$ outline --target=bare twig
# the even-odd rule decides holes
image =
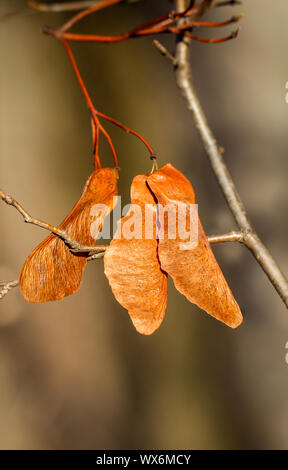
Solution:
[[[244,15],[233,16],[227,20],[219,22],[199,22],[198,18],[202,16],[205,11],[212,8],[212,0],[204,0],[196,6],[192,0],[185,10],[181,12],[172,11],[137,27],[123,34],[116,35],[77,34],[68,32],[73,26],[87,16],[100,10],[123,2],[123,0],[100,0],[89,8],[79,12],[71,18],[58,29],[54,29],[48,26],[44,26],[43,31],[44,33],[60,40],[89,42],[110,43],[115,43],[145,36],[166,33],[170,33],[179,35],[182,30],[189,30],[194,27],[208,27],[210,28],[226,26],[239,21]],[[232,32],[230,35],[223,38],[213,39],[199,37],[189,33],[193,40],[209,43],[220,43],[232,39],[236,37],[236,32]],[[160,52],[167,55],[160,43],[158,44]],[[187,21],[176,22],[181,18],[187,18]],[[193,21],[188,20],[193,15]]]
[[[288,283],[275,261],[256,233],[250,220],[227,167],[219,146],[210,128],[203,110],[194,88],[191,77],[191,69],[189,59],[189,39],[184,32],[178,38],[176,50],[176,57],[177,63],[176,76],[177,83],[186,102],[187,107],[193,115],[194,123],[202,141],[205,150],[210,164],[229,207],[243,235],[243,239],[239,240],[246,245],[262,268],[287,307],[288,307]],[[178,12],[186,9],[186,0],[176,0],[176,7]]]
[[[236,231],[225,234],[208,236],[208,241],[212,244],[228,242],[233,242],[237,241],[239,242],[244,243],[244,236],[242,232],[234,232]],[[0,300],[2,300],[9,292],[11,290],[19,285],[19,281],[17,280],[7,282],[0,282]],[[87,247],[88,251],[94,254],[88,254],[87,261],[92,261],[100,259],[104,257],[107,246],[102,246],[100,252],[93,253],[93,249],[98,247]],[[85,249],[84,252],[88,252]],[[53,232],[54,233],[57,235],[57,233]],[[42,225],[39,226],[42,227]],[[60,237],[62,239],[64,238]]]
[[[244,243],[244,233],[240,232],[233,231],[225,234],[215,235],[208,236],[207,238],[210,244],[214,244],[230,242],[237,242]],[[88,261],[96,259],[98,259],[104,256],[106,250],[103,249],[103,251],[99,253],[93,254],[87,258]]]
[[[72,252],[81,253],[95,253],[90,257],[93,258],[100,253],[104,253],[107,247],[104,245],[92,246],[88,246],[82,245],[68,235],[66,231],[60,229],[48,223],[42,221],[31,216],[23,207],[23,206],[12,197],[0,190],[0,198],[7,204],[12,206],[23,216],[24,222],[33,224],[34,225],[47,230],[54,234],[64,241],[70,248]],[[243,241],[239,239],[243,236],[242,232],[231,232],[227,234],[215,235],[208,237],[209,243],[218,243],[228,241]],[[0,288],[3,284],[0,281]]]
[[[3,22],[19,16],[27,16],[35,13],[36,12],[28,8],[22,8],[24,9],[20,9],[7,12],[0,16],[0,22]]]
[[[4,298],[10,290],[17,286],[18,286],[19,283],[18,280],[14,280],[6,283],[1,282],[0,285],[0,300]]]
[[[233,17],[227,21],[215,23],[207,22],[203,23],[196,21],[188,21],[179,26],[161,25],[161,24],[145,29],[141,27],[131,30],[126,33],[119,35],[104,35],[67,33],[68,22],[61,28],[57,30],[47,26],[43,26],[43,32],[48,35],[57,39],[71,41],[85,42],[112,43],[116,43],[151,35],[170,33],[171,34],[178,35],[185,30],[189,30],[194,27],[214,27],[225,26],[239,21],[242,17],[242,14],[237,17]],[[236,37],[239,30],[233,32],[228,36],[216,39],[202,38],[191,33],[186,33],[193,39],[197,41],[212,43],[223,42]]]
[[[75,24],[90,14],[100,10],[104,8],[118,4],[122,2],[122,0],[100,0],[96,2],[91,7],[84,10],[80,12],[65,23],[60,29],[63,32],[69,29]]]
[[[103,258],[105,254],[105,251],[107,250],[101,251],[103,252],[93,254],[87,257],[87,261],[91,261],[97,259]]]
[[[229,40],[237,38],[237,37],[239,33],[239,27],[237,30],[233,31],[227,36],[219,38],[206,38],[194,35],[193,33],[188,32],[187,31],[186,36],[197,41],[212,44],[221,43],[229,41]]]
[[[14,207],[23,217],[25,223],[29,223],[42,228],[51,232],[60,238],[68,245],[72,252],[77,253],[94,253],[103,251],[105,248],[105,246],[86,246],[81,244],[74,239],[69,236],[67,232],[54,226],[50,224],[40,220],[33,217],[12,197],[0,190],[0,198],[7,204]]]
[[[230,242],[237,242],[244,243],[244,234],[241,232],[240,232],[233,231],[226,234],[216,235],[212,235],[208,237],[208,241],[213,244],[219,243]]]
[[[43,3],[36,1],[32,0],[27,2],[29,6],[37,11],[46,12],[57,12],[72,11],[83,10],[95,6],[103,0],[84,0],[74,1],[62,3]],[[123,3],[135,3],[141,0],[119,0]]]
[[[202,16],[206,11],[212,7],[213,0],[202,0],[202,2],[199,7],[196,13],[195,14],[195,18],[196,20]],[[187,3],[186,1],[185,4]]]
[[[157,40],[153,40],[152,44],[153,44],[156,49],[160,52],[160,54],[166,57],[171,61],[174,66],[176,66],[177,62],[175,57],[170,53],[164,45]]]

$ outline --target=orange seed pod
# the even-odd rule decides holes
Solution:
[[[19,282],[21,291],[25,299],[30,302],[45,302],[59,300],[76,292],[80,287],[83,272],[87,262],[85,253],[73,254],[63,241],[57,235],[51,234],[28,256],[22,269]],[[109,168],[96,169],[86,182],[82,195],[65,220],[60,224],[59,228],[66,231],[69,236],[81,244],[90,246],[94,245],[105,218],[113,208],[114,201],[113,196],[117,196],[117,183],[118,175],[117,170]],[[97,214],[93,209],[98,204],[107,206],[106,213]],[[97,228],[93,229],[94,222]]]
[[[132,205],[127,215],[120,220],[115,236],[105,253],[104,260],[105,273],[116,298],[121,305],[126,308],[137,331],[142,334],[151,335],[161,324],[165,314],[167,299],[167,275],[161,270],[157,254],[158,244],[156,238],[156,208],[154,199],[146,183],[147,175],[138,175],[133,180],[131,187],[131,199]],[[133,229],[133,233],[129,234],[129,229]],[[144,233],[147,228],[149,233]]]

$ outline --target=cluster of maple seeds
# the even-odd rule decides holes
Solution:
[[[119,222],[117,231],[111,243],[105,250],[104,259],[105,272],[115,296],[121,305],[127,309],[134,325],[140,334],[151,334],[160,326],[165,314],[167,299],[167,281],[168,273],[172,278],[176,288],[191,301],[219,320],[234,328],[242,323],[242,315],[212,251],[200,221],[198,221],[198,243],[196,248],[189,250],[181,250],[179,238],[171,239],[167,236],[157,240],[156,227],[159,222],[156,210],[156,202],[163,205],[174,204],[176,208],[181,204],[195,204],[195,197],[193,187],[183,174],[170,164],[166,165],[148,175],[137,175],[133,180],[131,187],[131,202],[141,207],[141,222],[144,228],[146,213],[145,208],[148,204],[155,213],[152,239],[128,239],[122,235],[122,225],[132,215],[133,209]],[[61,299],[76,292],[80,286],[83,272],[88,258],[82,254],[74,254],[57,235],[51,234],[30,254],[23,267],[20,278],[20,287],[25,299],[31,302],[44,302]],[[96,204],[105,204],[111,212],[117,191],[117,170],[109,168],[95,170],[86,183],[82,196],[69,214],[59,227],[82,244],[93,245],[99,233],[91,232],[91,226],[95,219],[91,215],[91,209]]]
[[[184,32],[190,38],[206,42],[214,43],[226,41],[235,37],[235,33],[217,40],[201,38],[192,34],[191,27],[202,26],[223,26],[238,21],[240,16],[221,23],[198,22],[201,5],[211,6],[220,6],[228,2],[216,2],[208,1],[196,6],[193,0],[184,12],[167,14],[120,36],[101,36],[72,34],[67,32],[75,23],[89,14],[103,8],[120,2],[120,0],[102,0],[92,7],[77,14],[57,31],[46,27],[44,31],[60,40],[65,48],[90,111],[92,124],[94,163],[94,171],[87,181],[80,199],[57,229],[86,248],[77,254],[55,233],[50,234],[28,257],[22,269],[19,281],[20,288],[25,299],[30,302],[44,302],[60,300],[74,293],[79,289],[86,264],[104,220],[98,226],[98,232],[91,231],[91,225],[95,222],[90,212],[95,204],[103,204],[107,207],[106,216],[114,209],[113,205],[117,194],[118,166],[118,158],[110,136],[101,123],[99,117],[107,120],[139,138],[146,146],[153,161],[153,169],[149,175],[139,175],[134,178],[131,187],[131,202],[141,207],[142,216],[141,223],[145,224],[145,205],[150,204],[155,213],[153,219],[155,231],[153,239],[126,239],[122,233],[122,225],[131,215],[131,211],[120,221],[114,238],[108,247],[99,247],[99,254],[104,256],[105,272],[117,301],[128,311],[134,325],[139,333],[151,334],[159,327],[164,317],[167,301],[167,279],[169,274],[172,278],[176,288],[190,300],[215,318],[234,328],[242,323],[242,315],[212,251],[208,240],[199,220],[198,223],[198,243],[196,248],[182,251],[179,247],[179,238],[171,239],[167,236],[160,240],[156,234],[157,217],[156,204],[175,204],[176,210],[179,204],[195,204],[195,197],[192,185],[180,171],[168,164],[158,170],[155,161],[155,153],[152,147],[140,134],[108,116],[96,110],[87,91],[68,42],[73,41],[117,42],[136,37],[167,32],[177,34]],[[101,168],[99,153],[99,136],[101,132],[107,140],[114,158],[115,168]],[[34,8],[39,9],[38,2],[29,2]],[[183,25],[175,22],[181,18],[185,19]]]

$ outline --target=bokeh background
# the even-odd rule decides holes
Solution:
[[[60,302],[38,305],[25,303],[17,288],[0,303],[0,449],[7,449],[249,449],[288,448],[288,365],[285,361],[288,332],[288,311],[247,249],[236,244],[226,244],[213,249],[243,311],[245,321],[239,329],[232,331],[192,305],[170,285],[166,317],[160,329],[149,338],[136,333],[125,310],[114,299],[103,273],[103,260],[88,264],[80,292]],[[257,0],[246,0],[241,7],[220,9],[206,16],[212,18],[228,18],[233,14],[245,12],[239,39],[220,45],[191,44],[191,58],[195,84],[214,132],[225,149],[226,160],[257,230],[284,270],[288,273],[287,232],[287,128],[288,106],[285,101],[288,72],[287,49],[287,1]],[[0,186],[19,200],[34,215],[55,224],[61,221],[76,201],[92,168],[90,121],[86,106],[64,51],[58,42],[41,34],[42,24],[60,26],[71,14],[24,13],[0,21],[1,70],[0,75]],[[170,161],[188,176],[195,186],[201,218],[207,233],[221,233],[231,230],[235,225],[209,166],[188,112],[177,88],[171,64],[153,48],[151,37],[114,45],[72,44],[80,68],[97,108],[139,131],[155,146],[161,163]],[[0,207],[0,280],[16,279],[27,254],[47,235],[40,228],[24,225],[18,212],[2,203]],[[171,2],[146,0],[133,5],[118,5],[85,19],[75,30],[103,34],[121,33],[170,10]],[[119,154],[121,169],[120,190],[124,204],[129,202],[129,186],[134,174],[150,171],[150,161],[142,144],[118,129],[108,126]],[[25,7],[25,0],[0,0],[0,15]],[[106,165],[113,164],[108,148],[103,143],[102,158]],[[162,36],[162,40],[173,52],[175,39]],[[200,32],[216,36],[229,29]]]

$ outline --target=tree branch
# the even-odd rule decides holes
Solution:
[[[10,196],[5,193],[0,189],[0,198],[7,204],[14,207],[23,217],[25,223],[29,223],[34,225],[45,229],[51,232],[63,240],[63,242],[67,244],[73,253],[97,253],[102,251],[106,249],[106,247],[101,245],[95,246],[86,246],[81,244],[74,239],[70,237],[67,232],[41,220],[37,219],[32,216],[25,210],[21,204],[17,202],[14,198]]]
[[[288,282],[273,258],[258,236],[250,220],[227,167],[220,149],[215,137],[212,132],[193,85],[189,57],[189,40],[184,33],[179,35],[176,50],[176,55],[177,67],[175,68],[177,84],[186,102],[187,108],[191,111],[194,121],[195,126],[199,134],[208,158],[210,164],[229,207],[243,235],[243,240],[241,240],[249,249],[266,274],[287,307],[288,307]],[[187,4],[186,0],[175,0],[177,12],[185,10]],[[180,22],[186,21],[183,18]]]

